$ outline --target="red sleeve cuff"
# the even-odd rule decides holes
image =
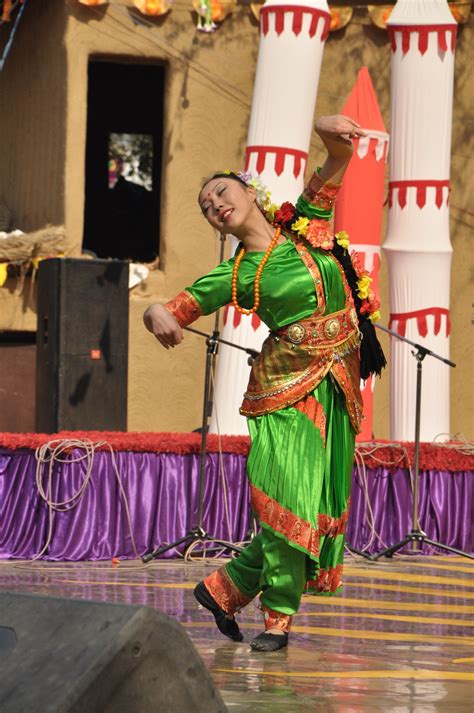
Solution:
[[[303,198],[313,206],[326,210],[332,209],[342,184],[337,184],[330,181],[323,181],[317,172],[314,172],[311,178],[305,187],[303,194]]]
[[[200,306],[196,299],[187,291],[182,291],[173,299],[164,305],[167,310],[175,317],[181,327],[185,327],[198,319],[202,315]]]

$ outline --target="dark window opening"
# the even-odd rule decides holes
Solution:
[[[88,72],[88,97],[85,204],[83,248],[101,258],[129,259],[141,262],[152,262],[159,255],[160,203],[160,176],[162,155],[163,109],[165,67],[157,65],[125,64],[101,61],[90,61]]]

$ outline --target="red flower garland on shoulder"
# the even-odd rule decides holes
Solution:
[[[284,202],[276,212],[275,214],[274,223],[279,224],[284,227],[288,223],[292,222],[296,214],[296,209],[294,205],[289,202]]]

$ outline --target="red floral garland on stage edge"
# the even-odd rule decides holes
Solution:
[[[82,431],[64,431],[57,434],[15,433],[0,433],[0,448],[12,451],[23,449],[33,450],[50,441],[58,439],[90,440],[94,443],[105,442],[116,451],[167,453],[182,455],[199,453],[200,449],[201,437],[199,433],[169,433]],[[358,450],[367,468],[385,467],[390,470],[414,465],[414,443],[400,443],[378,440],[365,445],[358,443]],[[420,450],[420,470],[474,471],[474,456],[452,447],[457,446],[462,449],[463,443],[440,444],[422,443]],[[251,440],[247,436],[221,436],[221,450],[227,454],[247,456]],[[209,453],[219,453],[219,439],[214,433],[208,436],[207,449]],[[408,463],[402,449],[406,450],[409,461]],[[98,450],[107,450],[106,445]]]

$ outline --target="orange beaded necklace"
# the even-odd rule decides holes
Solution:
[[[243,308],[238,304],[237,295],[237,276],[240,263],[246,252],[245,248],[241,249],[236,257],[233,270],[232,281],[232,302],[235,309],[242,314],[249,315],[257,311],[260,303],[259,283],[263,269],[277,243],[281,233],[281,227],[278,226],[270,243],[257,269],[254,281],[254,306],[250,309]]]

